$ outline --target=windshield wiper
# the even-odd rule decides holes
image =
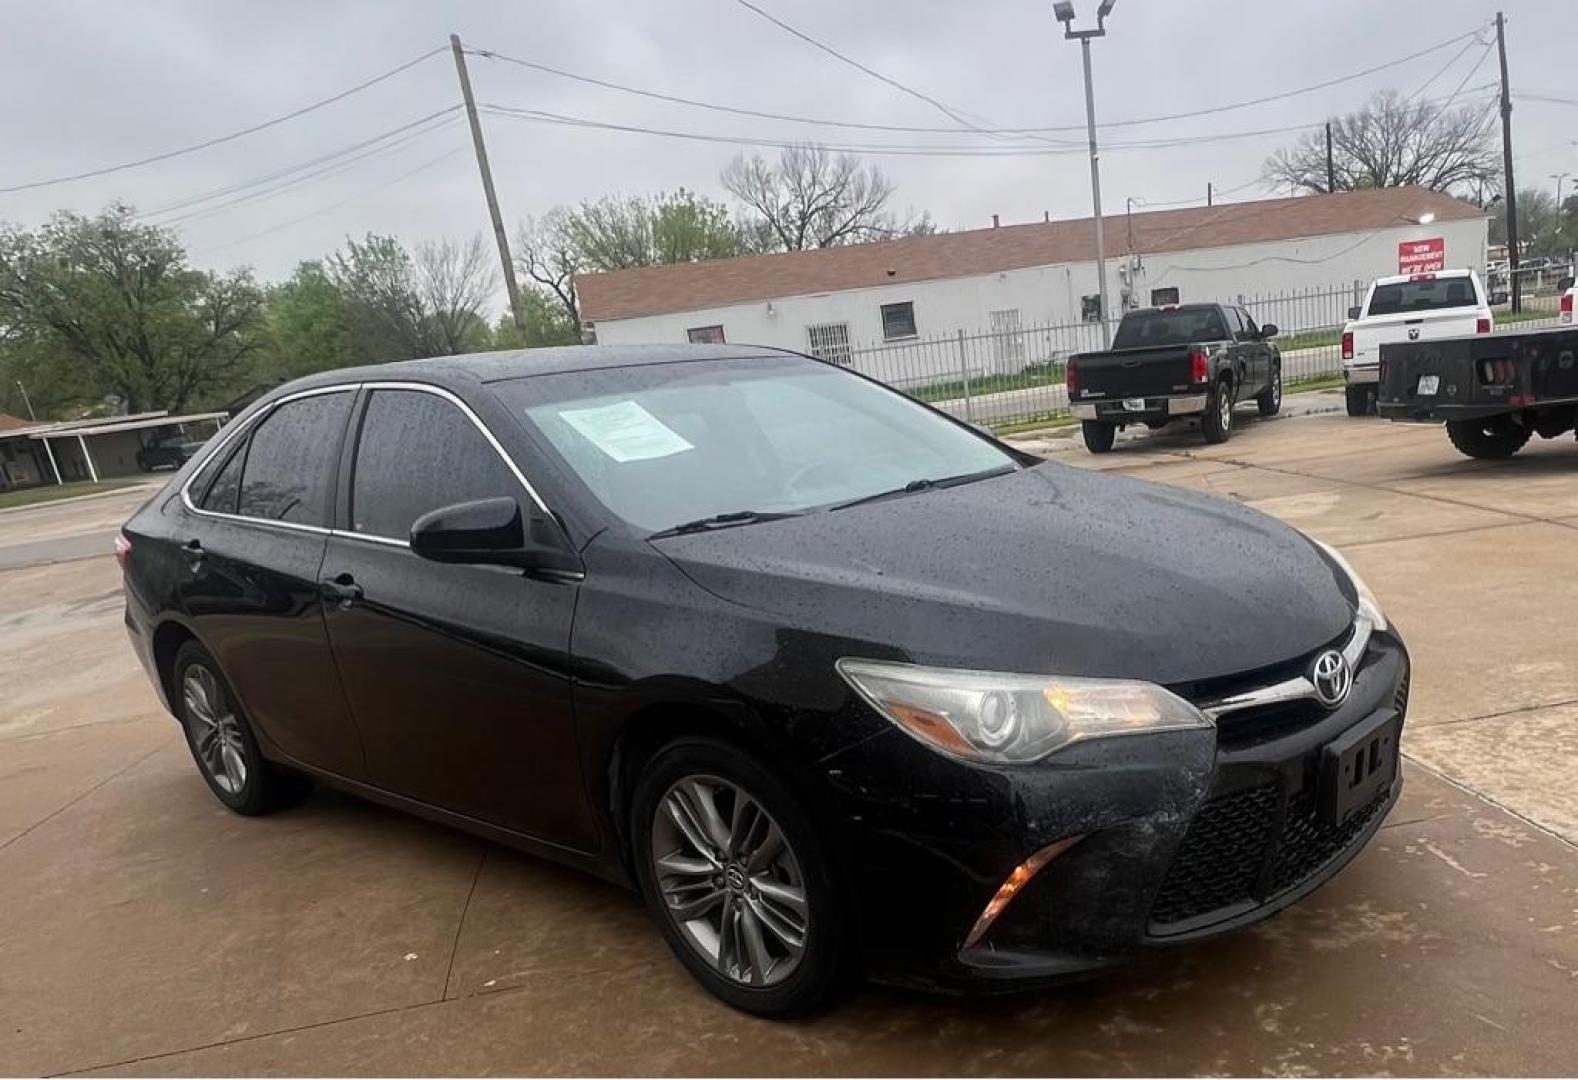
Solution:
[[[678,524],[650,534],[647,539],[657,539],[672,536],[801,516],[799,512],[780,512],[743,510],[713,515]]]
[[[940,478],[920,478],[910,481],[901,487],[883,491],[830,505],[825,509],[832,511],[928,490],[947,488],[993,477],[1015,471],[1017,466],[1009,464],[975,472]]]

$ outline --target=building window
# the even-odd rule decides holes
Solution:
[[[814,325],[807,327],[808,351],[813,356],[832,363],[848,366],[852,360],[848,326],[847,322]]]
[[[724,328],[721,324],[708,326],[688,328],[687,332],[688,342],[696,344],[706,343],[711,344],[725,344]]]
[[[1101,302],[1099,294],[1082,296],[1081,301],[1081,320],[1087,322],[1094,322],[1101,321]]]
[[[917,332],[912,301],[881,305],[881,312],[884,340],[890,340],[917,337]]]
[[[1169,305],[1176,305],[1180,303],[1179,287],[1153,288],[1150,293],[1150,304],[1154,307]]]
[[[1025,347],[1021,324],[1021,314],[1018,308],[989,311],[989,324],[992,337],[991,351],[994,361],[1004,365],[1016,365],[1023,362]]]

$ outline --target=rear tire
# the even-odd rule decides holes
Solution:
[[[1347,386],[1345,392],[1346,413],[1350,417],[1362,417],[1368,415],[1370,411],[1371,398],[1370,389],[1367,384]]]
[[[1255,398],[1260,417],[1270,417],[1275,415],[1280,411],[1283,390],[1280,362],[1273,365],[1269,385]]]
[[[1082,420],[1082,434],[1087,449],[1094,454],[1110,452],[1114,445],[1117,427],[1113,422]]]
[[[665,746],[645,767],[632,795],[629,835],[639,891],[678,960],[713,996],[742,1011],[776,1019],[801,1015],[825,1006],[844,985],[852,949],[846,907],[832,859],[801,801],[779,778],[740,747],[712,738],[686,737]]]
[[[1499,415],[1478,420],[1448,421],[1446,427],[1449,440],[1463,455],[1482,460],[1501,460],[1513,456],[1528,442],[1532,434],[1531,429],[1516,423],[1507,415]]]
[[[1202,432],[1207,443],[1214,444],[1224,443],[1231,437],[1233,422],[1234,392],[1231,380],[1225,378],[1218,382],[1208,397],[1205,411],[1201,423]]]
[[[174,704],[194,760],[214,796],[231,810],[246,816],[262,815],[301,799],[311,787],[309,779],[265,760],[247,719],[212,655],[195,640],[188,640],[177,651],[173,667]]]

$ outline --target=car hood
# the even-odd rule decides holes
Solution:
[[[1248,671],[1302,656],[1339,637],[1351,623],[1355,609],[1347,582],[1307,538],[1277,520],[1227,501],[1166,486],[1049,463],[978,482],[788,519],[656,540],[652,543],[698,586],[735,604],[771,613],[787,627],[846,639],[847,654],[904,655],[917,662],[995,670],[1138,678],[1171,685]]]

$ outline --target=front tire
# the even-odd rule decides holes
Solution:
[[[1482,460],[1501,460],[1513,456],[1528,442],[1532,434],[1531,429],[1515,422],[1510,416],[1504,414],[1478,420],[1448,421],[1446,427],[1449,440],[1463,455]]]
[[[286,772],[264,759],[246,718],[211,654],[195,640],[188,640],[176,653],[173,670],[177,712],[190,750],[201,775],[217,799],[233,811],[246,816],[262,815],[298,799],[310,788],[310,782],[297,774]]]
[[[825,1005],[843,984],[849,946],[846,916],[831,859],[799,799],[777,777],[741,749],[729,743],[700,737],[677,740],[660,751],[643,771],[631,799],[630,837],[638,885],[646,905],[678,959],[712,995],[740,1010],[774,1019],[800,1015]]]
[[[1233,423],[1234,394],[1232,382],[1227,378],[1219,381],[1207,400],[1207,407],[1201,423],[1202,432],[1207,443],[1214,444],[1225,443],[1231,435]]]
[[[1082,434],[1087,449],[1094,454],[1100,454],[1110,452],[1114,445],[1117,427],[1113,422],[1082,420]]]
[[[1260,417],[1270,417],[1275,415],[1280,411],[1283,390],[1280,363],[1273,365],[1269,385],[1255,398]]]

